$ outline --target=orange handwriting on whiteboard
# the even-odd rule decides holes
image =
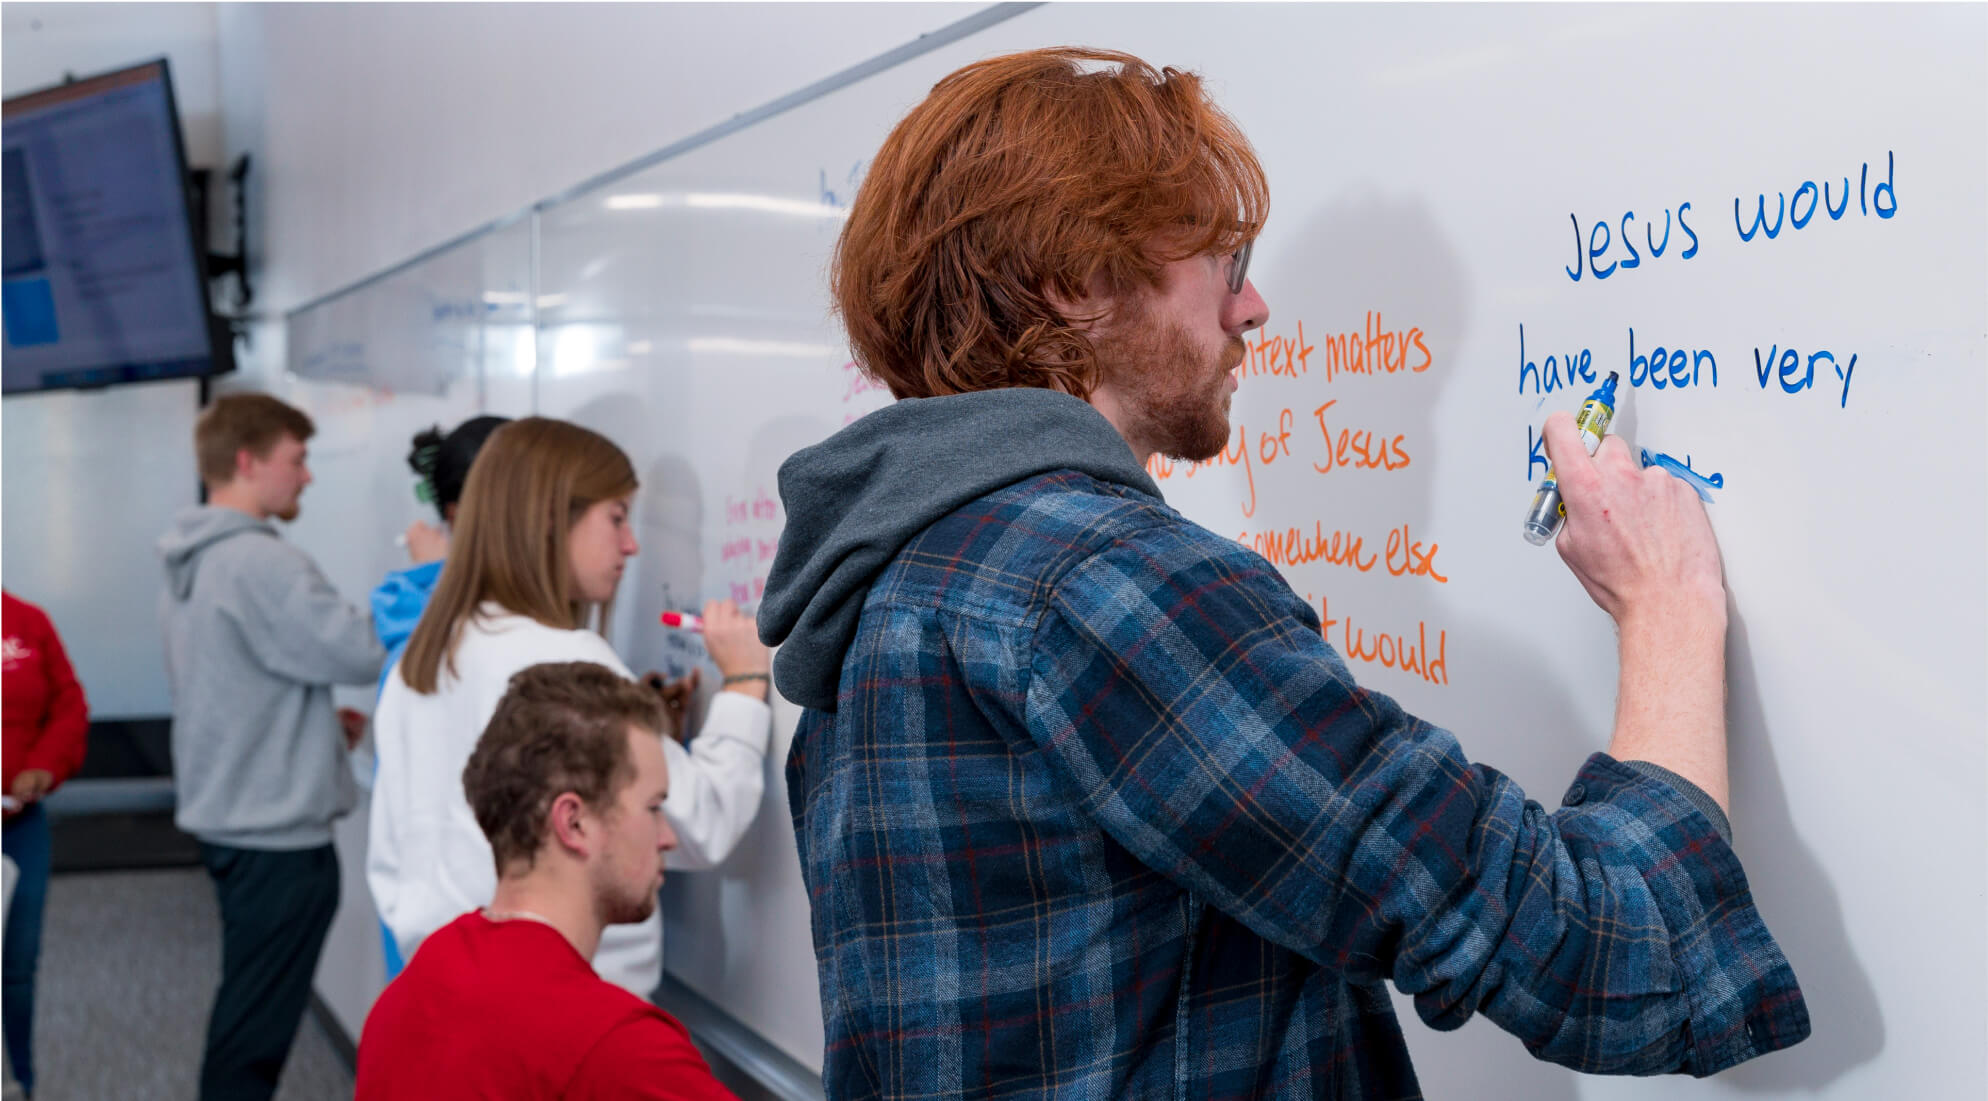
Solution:
[[[1422,577],[1443,585],[1450,579],[1436,569],[1439,544],[1412,538],[1410,524],[1404,523],[1388,530],[1384,553],[1366,550],[1366,537],[1344,530],[1325,533],[1322,520],[1315,520],[1313,530],[1309,533],[1298,527],[1239,532],[1235,540],[1257,552],[1272,564],[1282,566],[1306,565],[1316,562],[1349,567],[1363,573],[1383,564],[1388,574],[1397,577]]]
[[[1341,373],[1368,374],[1421,373],[1433,364],[1433,355],[1428,348],[1421,329],[1389,330],[1383,325],[1380,311],[1366,312],[1362,331],[1326,336],[1325,372],[1328,383]]]
[[[1258,448],[1259,457],[1266,466],[1272,464],[1280,456],[1287,457],[1291,454],[1290,441],[1293,415],[1289,407],[1278,411],[1278,431],[1274,433],[1266,432],[1260,434]]]
[[[1396,576],[1426,577],[1438,583],[1447,583],[1448,578],[1436,570],[1435,559],[1440,545],[1431,541],[1425,546],[1422,541],[1410,539],[1410,525],[1404,523],[1390,531],[1386,543],[1386,564],[1389,574]]]
[[[1418,621],[1413,635],[1376,631],[1370,636],[1368,627],[1356,627],[1350,613],[1339,619],[1331,618],[1328,598],[1322,597],[1318,599],[1322,636],[1328,645],[1334,646],[1344,658],[1411,673],[1435,685],[1447,685],[1447,631],[1439,628],[1434,639],[1429,638],[1427,621]],[[1339,637],[1335,640],[1333,627],[1340,627]]]
[[[1243,360],[1232,372],[1239,382],[1249,378],[1265,376],[1296,378],[1309,372],[1309,359],[1315,348],[1305,340],[1303,321],[1297,322],[1295,338],[1260,331],[1256,340],[1246,342],[1246,354]]]
[[[1313,462],[1314,469],[1320,473],[1327,473],[1337,468],[1398,470],[1410,466],[1411,458],[1404,445],[1405,434],[1396,434],[1390,439],[1383,434],[1366,429],[1339,428],[1336,433],[1326,414],[1338,403],[1336,399],[1325,402],[1313,411],[1327,448],[1324,465]]]
[[[1241,532],[1237,541],[1253,549],[1274,565],[1301,565],[1319,561],[1350,567],[1363,573],[1371,570],[1381,559],[1372,551],[1363,552],[1364,538],[1345,531],[1323,532],[1322,521],[1315,521],[1313,532],[1308,534],[1295,527],[1277,531]]]

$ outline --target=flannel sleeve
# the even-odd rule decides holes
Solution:
[[[1161,525],[1119,540],[1059,578],[1034,636],[1026,719],[1030,734],[1079,792],[1103,829],[1142,861],[1265,937],[1363,984],[1391,979],[1433,1028],[1454,1029],[1478,1011],[1518,1037],[1536,1057],[1597,1074],[1710,1073],[1806,1037],[1809,1023],[1793,973],[1754,906],[1739,861],[1706,817],[1674,789],[1597,753],[1582,770],[1560,811],[1550,814],[1499,772],[1468,762],[1451,734],[1411,717],[1386,696],[1361,690],[1321,636],[1317,617],[1260,556],[1187,525]]]

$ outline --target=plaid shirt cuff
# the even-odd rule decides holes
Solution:
[[[1810,1023],[1795,975],[1756,908],[1739,861],[1715,823],[1683,792],[1601,752],[1590,756],[1564,797],[1562,814],[1605,813],[1631,816],[1643,825],[1650,858],[1639,862],[1673,937],[1672,954],[1686,976],[1690,1008],[1689,1049],[1679,1069],[1696,1077],[1708,1076],[1756,1056],[1793,1045],[1810,1035]]]
[[[1673,771],[1647,761],[1629,760],[1619,763],[1636,772],[1661,781],[1671,786],[1692,803],[1694,807],[1710,821],[1719,835],[1730,843],[1733,837],[1729,818],[1712,797],[1701,788]]]

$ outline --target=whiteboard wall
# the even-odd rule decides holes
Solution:
[[[247,379],[306,411],[317,427],[308,452],[314,479],[286,536],[308,550],[344,598],[365,607],[371,591],[388,572],[410,564],[396,538],[416,519],[436,523],[435,509],[414,497],[416,477],[406,461],[414,434],[436,424],[446,430],[481,412],[518,416],[530,413],[534,370],[529,223],[504,224],[293,314],[278,335],[284,337],[273,378]],[[376,913],[365,878],[368,805],[364,800],[334,827],[341,872],[341,897],[315,977],[316,991],[350,1037],[360,1036],[366,1014],[387,980]],[[337,703],[371,712],[377,693],[370,685],[336,688]],[[369,746],[352,760],[362,791],[369,790],[373,767]]]
[[[1692,1088],[1703,1097],[1976,1097],[1988,1092],[1988,848],[1983,546],[1988,544],[1988,262],[1988,8],[1974,6],[1051,6],[1031,10],[693,149],[534,210],[530,305],[531,369],[511,368],[509,399],[605,431],[636,460],[643,550],[625,580],[611,635],[632,666],[680,671],[702,658],[694,640],[653,627],[657,611],[726,595],[756,601],[783,520],[773,477],[781,459],[888,400],[854,373],[826,301],[824,270],[847,203],[888,128],[944,74],[977,57],[1050,43],[1109,46],[1200,73],[1259,148],[1274,196],[1251,274],[1272,308],[1234,401],[1231,448],[1214,464],[1155,468],[1169,501],[1208,527],[1260,547],[1316,606],[1361,680],[1455,731],[1471,757],[1505,770],[1548,806],[1609,734],[1615,671],[1612,628],[1550,552],[1520,539],[1538,425],[1614,369],[1623,375],[1616,432],[1722,478],[1711,509],[1727,568],[1734,830],[1760,906],[1803,981],[1814,1038]],[[804,1063],[819,1067],[822,1032],[807,915],[781,773],[797,710],[778,703],[761,818],[724,869],[672,876],[664,889],[669,971]],[[1429,1096],[1597,1101],[1674,1095],[1678,1083],[1581,1078],[1533,1060],[1491,1025],[1435,1035],[1401,1002],[1403,1021]],[[375,285],[357,293],[382,302],[315,334],[392,332],[396,292]]]
[[[0,410],[0,440],[4,440],[4,560],[7,591],[46,610],[83,686],[92,719],[150,719],[169,713],[170,704],[157,611],[163,576],[154,542],[179,511],[198,501],[199,485],[190,443],[199,407],[197,382],[178,380],[112,387],[99,391],[53,391],[9,396]]]

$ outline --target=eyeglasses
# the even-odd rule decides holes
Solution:
[[[1248,266],[1252,255],[1254,241],[1253,237],[1231,255],[1232,266],[1228,281],[1229,288],[1233,294],[1238,295],[1242,293],[1246,283]]]

